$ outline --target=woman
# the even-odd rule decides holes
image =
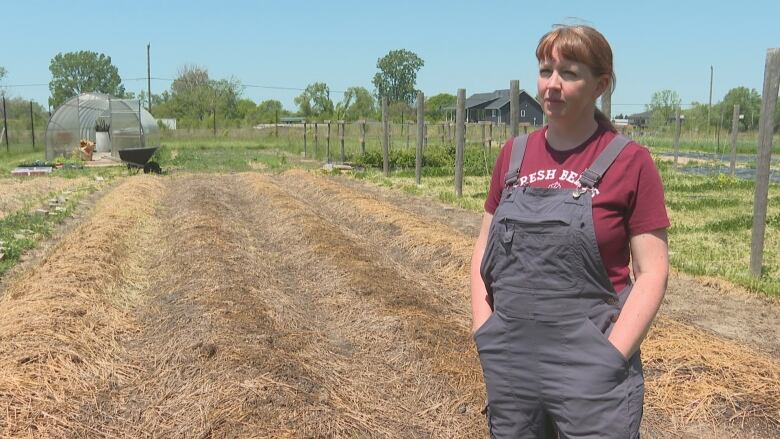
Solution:
[[[643,382],[639,347],[660,305],[666,288],[668,265],[666,229],[669,225],[660,177],[647,149],[618,135],[608,119],[595,106],[597,98],[614,85],[611,48],[601,33],[588,26],[560,26],[542,37],[535,53],[539,62],[538,90],[549,125],[505,143],[494,169],[480,233],[474,249],[471,270],[473,327],[488,393],[487,416],[492,438],[637,438],[642,414]],[[633,265],[634,283],[629,276],[629,259]]]

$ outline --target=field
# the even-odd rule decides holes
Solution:
[[[103,175],[107,181],[97,185],[92,174],[66,179],[27,180],[31,198],[42,200],[65,191],[84,194],[73,198],[71,220],[51,225],[49,235],[38,237],[37,250],[27,250],[0,280],[0,414],[1,437],[486,437],[483,380],[469,331],[467,268],[480,217],[479,204],[485,190],[485,177],[471,176],[463,199],[453,199],[447,178],[429,177],[421,188],[408,184],[408,172],[398,171],[390,180],[368,171],[358,179],[293,168],[319,166],[262,146],[174,146],[160,154],[169,175],[152,177],[115,170]],[[780,432],[780,305],[770,292],[755,294],[716,274],[699,278],[675,271],[661,313],[643,348],[647,384],[644,438],[775,438]],[[732,229],[715,230],[711,218],[697,225],[701,200],[721,197],[724,189],[738,191],[722,205],[703,207],[738,211],[750,188],[737,181],[678,176],[668,180],[670,213],[677,223],[698,229],[671,233],[673,244],[692,232],[691,242],[701,241],[704,232],[732,234]],[[13,215],[34,206],[18,202],[6,213]],[[679,252],[677,263],[694,258]]]

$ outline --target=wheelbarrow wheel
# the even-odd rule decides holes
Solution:
[[[143,168],[144,173],[146,174],[150,173],[161,174],[161,168],[160,166],[157,162],[151,161],[147,163],[146,163]]]

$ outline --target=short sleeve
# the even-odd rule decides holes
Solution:
[[[637,174],[636,186],[633,198],[630,202],[627,214],[627,229],[629,237],[669,227],[670,223],[666,209],[663,185],[660,174],[648,150],[644,147],[639,147],[634,162]]]
[[[492,173],[491,181],[484,207],[485,211],[490,214],[494,214],[498,206],[504,186],[504,177],[508,170],[513,140],[509,139],[504,144],[496,160]]]

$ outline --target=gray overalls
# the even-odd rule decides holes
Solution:
[[[614,291],[599,253],[592,217],[592,189],[629,140],[618,135],[580,178],[581,190],[515,186],[525,150],[527,135],[514,139],[506,184],[492,222],[481,269],[482,278],[493,301],[493,315],[474,333],[488,394],[487,416],[492,438],[638,438],[643,406],[644,385],[639,351],[627,361],[607,338],[631,289],[630,283],[619,295]]]

